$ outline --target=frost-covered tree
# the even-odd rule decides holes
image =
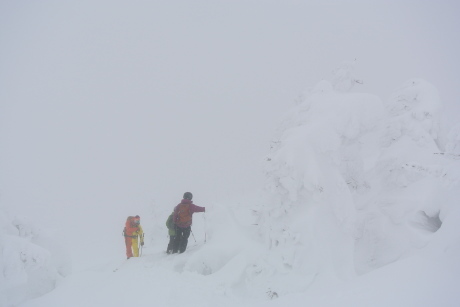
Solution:
[[[347,92],[351,90],[356,84],[361,84],[364,82],[356,78],[354,71],[354,67],[356,63],[356,59],[353,61],[346,61],[342,63],[340,67],[336,68],[333,72],[331,80],[331,83],[334,90],[340,92]]]
[[[453,157],[460,158],[460,124],[458,124],[451,128],[451,129],[447,136],[446,153],[447,154]]]
[[[365,194],[355,196],[358,212],[356,261],[358,272],[365,272],[394,261],[427,244],[432,234],[438,230],[442,223],[440,216],[442,204],[435,201],[449,183],[454,181],[446,166],[446,159],[437,153],[441,151],[439,147],[439,116],[441,105],[438,93],[434,86],[420,78],[408,81],[392,95],[386,105],[384,128],[378,136],[380,140],[378,148],[379,154],[372,168],[366,171],[365,176],[370,188]]]
[[[272,252],[272,262],[283,263],[279,267],[279,273],[301,274],[304,278],[293,287],[304,288],[319,276],[346,279],[354,276],[354,242],[355,206],[353,198],[353,191],[366,189],[366,184],[362,177],[367,155],[376,155],[375,143],[369,135],[378,129],[383,113],[383,106],[380,99],[372,95],[364,94],[338,93],[333,87],[330,82],[323,80],[312,89],[302,102],[289,111],[283,120],[278,131],[278,136],[273,143],[272,151],[267,158],[268,198],[259,224],[268,246]],[[370,139],[370,143],[363,142]]]
[[[266,160],[267,190],[267,200],[260,210],[260,231],[271,253],[253,269],[253,275],[275,275],[303,276],[292,283],[273,278],[273,283],[267,283],[279,293],[304,289],[323,277],[346,279],[357,273],[361,274],[394,261],[426,245],[443,223],[442,204],[435,202],[439,195],[456,183],[455,174],[449,173],[445,158],[439,154],[439,116],[441,104],[435,88],[425,80],[416,79],[407,81],[385,104],[375,95],[339,91],[329,81],[323,80],[305,94],[282,120]],[[454,148],[456,137],[454,133],[449,148]]]
[[[24,301],[41,295],[54,289],[57,281],[62,277],[70,273],[70,258],[62,247],[57,243],[51,239],[51,235],[27,218],[18,216],[11,218],[5,213],[0,211],[0,294],[0,306],[14,306]]]

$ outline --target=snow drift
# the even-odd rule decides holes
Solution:
[[[151,208],[151,214],[143,222],[147,244],[142,258],[121,262],[123,255],[103,266],[90,271],[73,274],[48,295],[28,302],[23,306],[121,306],[131,301],[135,291],[138,306],[149,306],[153,303],[166,306],[296,306],[299,301],[312,306],[418,306],[457,306],[460,302],[460,296],[453,286],[459,283],[460,232],[457,221],[460,216],[458,203],[460,130],[457,126],[444,136],[439,117],[442,105],[435,87],[421,79],[409,80],[385,102],[371,94],[349,92],[356,80],[344,65],[331,81],[323,80],[307,91],[281,121],[265,161],[266,186],[261,198],[234,203],[199,204],[206,206],[206,215],[195,215],[188,251],[180,255],[166,255],[167,233],[163,226],[171,209]],[[2,222],[2,227],[7,227],[9,234],[2,236],[3,257],[11,250],[18,255],[18,242],[26,246],[27,256],[41,261],[18,261],[21,256],[8,256],[3,261],[3,280],[9,290],[21,286],[37,290],[37,280],[25,281],[32,267],[42,270],[39,275],[48,286],[39,293],[51,290],[63,266],[52,259],[53,251],[34,245],[37,241],[19,231],[15,223]],[[136,283],[127,285],[126,280],[135,279]],[[174,289],[178,288],[184,289],[179,296]]]
[[[339,92],[327,81],[323,80],[305,94],[299,104],[289,111],[280,125],[277,136],[272,143],[272,149],[266,160],[267,190],[269,194],[266,203],[259,208],[261,233],[270,249],[269,267],[277,267],[277,275],[303,275],[300,284],[294,277],[291,283],[284,282],[277,293],[302,291],[323,282],[330,284],[336,280],[347,281],[353,280],[355,274],[364,274],[415,253],[437,238],[435,234],[442,226],[458,197],[458,162],[453,155],[447,156],[442,153],[439,116],[442,107],[435,87],[422,79],[408,80],[385,104],[377,97],[368,94]],[[453,129],[449,134],[447,147],[450,153],[457,150],[458,136]],[[340,74],[351,79],[351,74]]]
[[[27,218],[19,216],[11,218],[5,213],[0,210],[0,227],[1,231],[0,238],[0,266],[2,274],[0,274],[0,285],[1,295],[0,306],[14,306],[22,301],[40,296],[54,289],[58,280],[70,273],[71,269],[69,258],[64,249],[56,242],[52,239],[52,234]]]

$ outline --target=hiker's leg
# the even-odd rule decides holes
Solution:
[[[132,244],[131,240],[132,241],[130,237],[125,237],[126,252],[127,258],[133,257],[132,248]]]
[[[132,245],[133,253],[134,257],[139,257],[139,243],[138,245],[139,241],[137,237],[136,238],[132,238]]]
[[[190,225],[188,228],[182,229],[183,233],[183,235],[182,239],[180,243],[180,253],[183,253],[186,249],[188,243],[188,239],[190,235],[191,229]]]
[[[182,232],[180,227],[177,227],[176,230],[176,235],[174,240],[173,249],[173,253],[177,253],[179,250],[181,240],[182,236]]]
[[[173,251],[174,244],[175,240],[175,236],[170,236],[170,238],[167,248],[167,253],[172,253]]]

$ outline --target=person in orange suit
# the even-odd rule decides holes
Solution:
[[[144,246],[144,234],[142,228],[140,224],[140,218],[137,214],[136,216],[128,216],[125,227],[123,233],[125,238],[126,250],[127,259],[134,257],[139,257],[139,240],[140,242],[140,246]]]

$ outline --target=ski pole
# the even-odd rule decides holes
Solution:
[[[206,243],[206,236],[207,238],[206,230],[207,226],[206,228],[206,222],[205,213],[203,213],[204,225],[204,232],[205,236],[204,243]]]
[[[194,240],[196,244],[196,239],[195,239],[192,229],[191,231],[192,236],[194,239]]]
[[[142,256],[143,246],[143,244],[141,244],[140,257]],[[141,243],[145,242],[144,241],[144,234],[145,236],[144,232],[142,235],[142,239]]]

